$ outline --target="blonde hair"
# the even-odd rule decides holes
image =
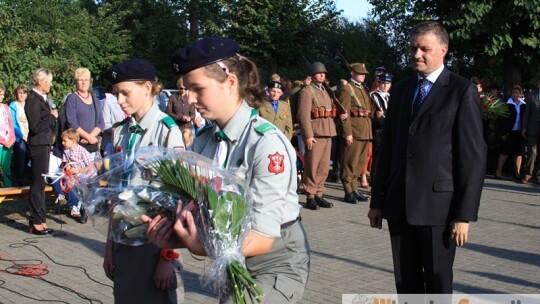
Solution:
[[[15,89],[13,92],[14,96],[14,100],[17,100],[18,102],[17,97],[18,99],[18,94],[17,94],[19,90],[21,90],[25,92],[26,94],[28,91],[28,87],[24,84],[19,84]]]
[[[52,82],[53,77],[52,72],[48,69],[43,68],[39,68],[34,71],[32,75],[32,84],[35,88],[36,87],[38,86],[40,81],[43,81]]]
[[[82,68],[77,68],[74,72],[74,79],[76,80],[80,78],[82,76],[88,76],[88,77],[91,81],[91,73],[88,68],[84,68],[80,67]]]
[[[62,132],[61,137],[62,139],[66,138],[72,140],[73,140],[78,143],[80,139],[80,137],[76,130],[72,128],[69,128]]]

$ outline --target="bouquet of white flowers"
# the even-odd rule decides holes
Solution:
[[[212,260],[212,265],[205,270],[205,283],[210,284],[223,296],[230,295],[235,303],[246,303],[245,291],[253,303],[263,297],[263,291],[254,282],[245,267],[245,258],[241,251],[246,232],[249,228],[249,212],[251,207],[249,193],[244,185],[245,181],[238,178],[233,174],[215,166],[212,160],[192,152],[153,147],[139,149],[133,157],[127,157],[123,154],[116,154],[103,161],[106,172],[96,178],[97,180],[79,186],[83,189],[85,205],[95,228],[105,233],[108,229],[108,234],[115,242],[132,245],[139,245],[148,242],[145,233],[148,226],[140,220],[143,214],[153,217],[159,214],[175,221],[179,201],[186,202],[193,200],[197,203],[198,207],[194,214],[199,237],[208,255]]]

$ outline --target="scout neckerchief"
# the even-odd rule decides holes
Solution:
[[[224,132],[223,130],[219,130],[214,133],[214,139],[219,142],[217,149],[214,156],[214,162],[222,168],[226,168],[228,161],[230,144],[230,140]],[[250,117],[251,118],[257,115],[257,110],[252,109]]]

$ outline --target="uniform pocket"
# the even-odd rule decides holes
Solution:
[[[279,291],[284,298],[288,300],[288,302],[296,302],[301,299],[304,291],[304,285],[292,279],[282,275],[278,273],[274,287],[275,290]],[[267,303],[280,303],[272,300],[280,300],[278,299],[271,299],[272,295],[268,298]]]
[[[433,185],[433,191],[438,192],[449,192],[454,191],[454,189],[453,180],[442,180],[440,181],[435,181]]]

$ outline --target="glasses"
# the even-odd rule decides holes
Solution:
[[[76,79],[77,82],[88,82],[91,80],[89,79]]]
[[[186,88],[182,88],[184,87],[178,89],[181,91],[184,91],[188,89]]]

